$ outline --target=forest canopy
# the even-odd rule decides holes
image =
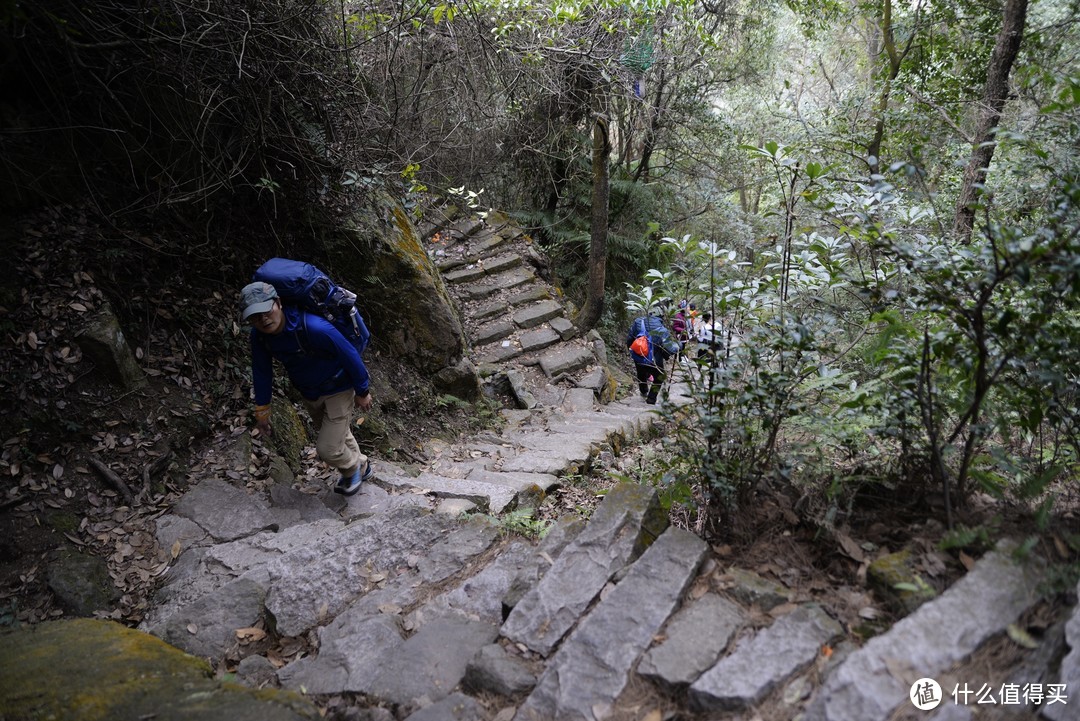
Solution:
[[[699,374],[692,413],[679,419],[675,459],[660,473],[671,501],[692,507],[701,531],[720,534],[763,481],[800,484],[820,518],[834,517],[862,488],[886,488],[901,498],[942,493],[947,516],[975,492],[1048,510],[1077,491],[1080,345],[1077,149],[1080,131],[1079,7],[1064,0],[969,1],[745,0],[378,2],[283,0],[136,3],[47,1],[8,4],[0,13],[4,37],[0,147],[4,204],[10,210],[78,194],[110,217],[140,223],[179,220],[199,236],[227,237],[229,228],[271,228],[280,233],[356,211],[367,187],[389,187],[418,213],[420,196],[443,196],[512,213],[547,250],[568,296],[596,313],[587,321],[617,339],[629,315],[687,298],[711,314],[727,338],[715,363]]]

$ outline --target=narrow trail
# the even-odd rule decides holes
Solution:
[[[1034,704],[957,705],[950,694],[956,684],[1048,690],[1062,682],[1080,694],[1080,615],[1055,619],[1039,650],[1012,649],[1013,669],[991,679],[977,658],[1038,604],[1039,567],[1014,563],[1007,549],[985,555],[961,581],[862,646],[852,631],[851,608],[832,607],[810,592],[731,564],[695,535],[671,526],[654,490],[630,483],[614,487],[587,520],[566,516],[538,543],[505,534],[489,517],[534,505],[561,482],[653,434],[660,417],[636,395],[614,401],[604,345],[596,334],[579,338],[555,289],[544,277],[544,261],[518,228],[465,219],[424,228],[424,238],[435,238],[435,259],[470,328],[470,357],[491,389],[513,399],[519,408],[504,410],[505,426],[441,448],[422,468],[408,470],[377,460],[375,479],[349,499],[329,493],[325,483],[281,482],[264,495],[250,494],[226,476],[202,478],[157,525],[157,542],[176,558],[142,628],[189,652],[229,666],[245,684],[278,686],[331,699],[340,719],[531,721],[558,719],[784,719],[872,721],[910,717],[942,719],[1029,718],[1041,712]],[[908,696],[917,679],[938,679],[944,701],[934,712],[917,711]],[[1050,721],[1080,718],[1080,697],[1040,707]],[[665,402],[687,403],[686,388],[676,381]],[[228,458],[238,440],[221,438],[216,456]]]

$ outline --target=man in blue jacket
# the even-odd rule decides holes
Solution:
[[[252,372],[256,405],[255,412],[256,426],[261,433],[269,433],[274,358],[282,363],[292,384],[300,393],[318,434],[316,446],[319,457],[342,474],[333,491],[349,496],[354,494],[373,473],[372,465],[359,448],[350,428],[353,407],[368,411],[372,405],[368,373],[358,349],[324,318],[281,303],[275,288],[268,283],[257,282],[247,285],[241,292],[242,318],[251,325]]]
[[[631,324],[626,337],[626,343],[635,365],[639,391],[649,404],[655,404],[660,389],[665,379],[665,366],[668,359],[680,351],[679,343],[674,340],[657,311],[652,314],[636,318]],[[640,337],[645,338],[646,353],[639,353],[633,348],[635,341]]]

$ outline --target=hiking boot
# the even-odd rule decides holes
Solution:
[[[655,394],[649,394],[647,398],[646,399],[646,403],[649,404],[656,404],[657,399],[657,395]]]
[[[367,462],[365,466],[362,470],[358,467],[349,475],[342,475],[334,488],[334,492],[347,496],[351,496],[358,492],[363,482],[369,479],[373,473],[373,469],[370,462]]]

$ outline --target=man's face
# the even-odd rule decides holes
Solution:
[[[273,306],[270,310],[263,313],[252,314],[248,319],[250,324],[257,330],[262,333],[271,335],[279,333],[284,329],[284,315],[279,301],[275,300]]]

